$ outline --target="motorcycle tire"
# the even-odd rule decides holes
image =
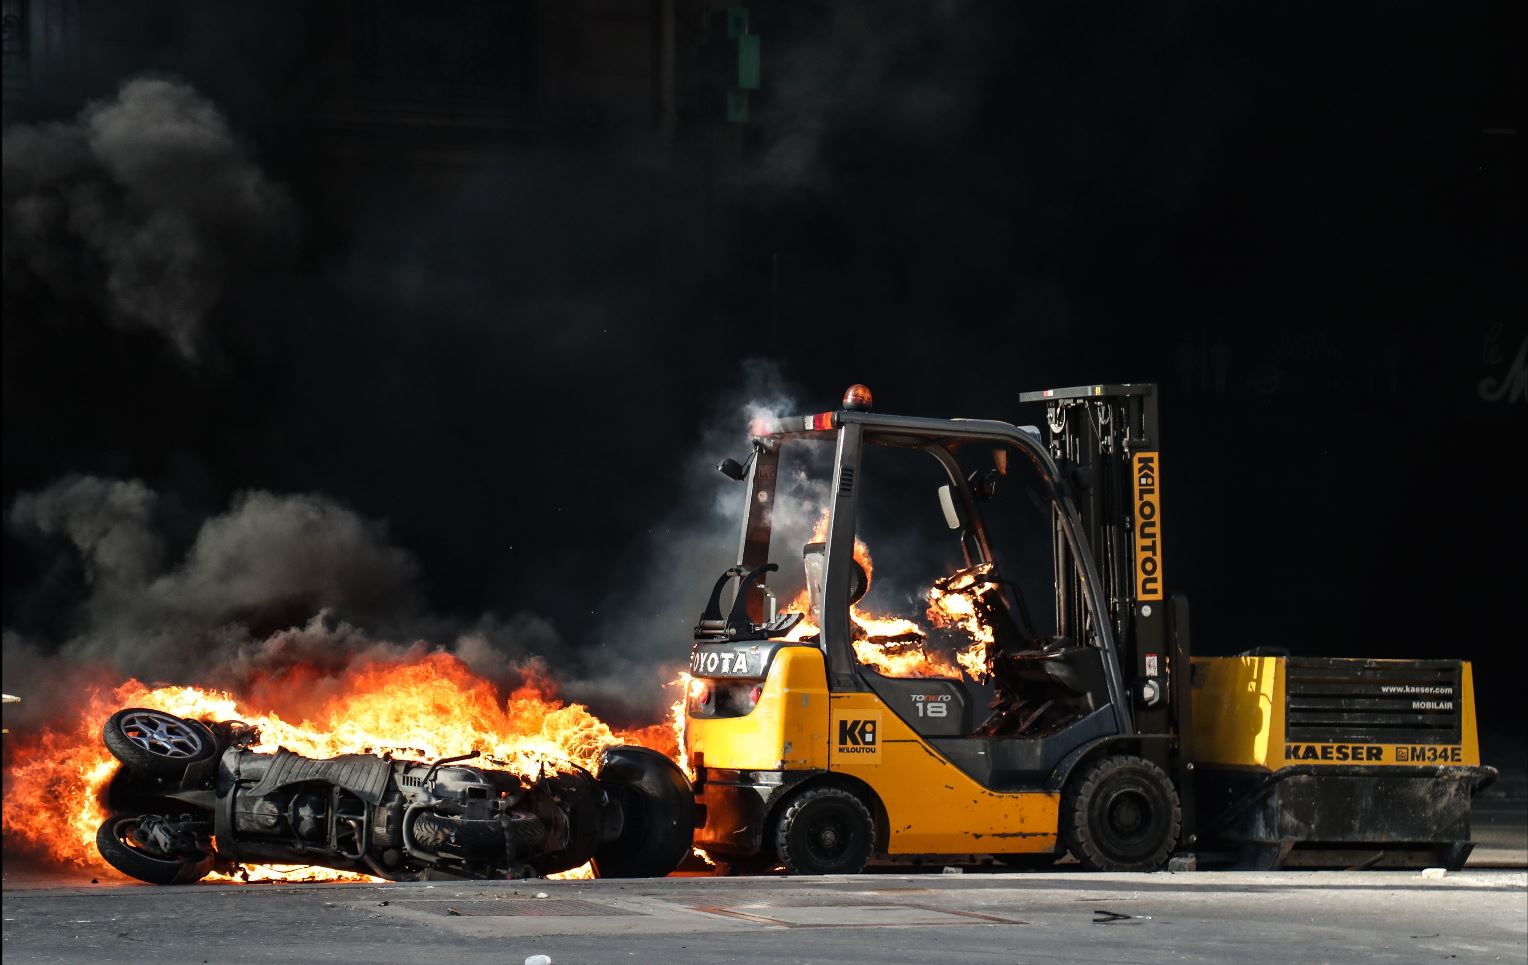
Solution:
[[[617,746],[604,752],[598,778],[602,786],[622,806],[623,826],[619,838],[601,848],[592,859],[593,869],[598,878],[664,877],[674,870],[691,850],[694,826],[694,802],[692,786],[678,766],[662,754],[644,747]]]
[[[133,771],[149,777],[172,778],[181,776],[189,765],[206,761],[217,754],[216,740],[210,728],[198,721],[185,719],[160,711],[143,708],[126,708],[112,715],[103,726],[102,738],[107,748],[117,760]]]
[[[188,884],[200,880],[213,870],[216,855],[207,854],[190,857],[171,857],[154,854],[133,844],[128,837],[140,817],[136,815],[115,815],[101,824],[96,835],[97,850],[112,867],[125,875],[156,885]]]

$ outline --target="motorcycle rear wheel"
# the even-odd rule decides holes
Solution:
[[[103,727],[103,742],[114,757],[129,768],[147,776],[170,778],[181,777],[189,765],[210,759],[217,754],[216,741],[210,729],[204,724],[160,711],[143,708],[126,708],[112,715]]]
[[[616,746],[605,750],[598,778],[605,790],[620,803],[623,813],[623,831],[618,839],[605,845],[592,857],[593,869],[597,878],[663,877],[672,872],[691,851],[694,823],[694,798],[690,783],[673,761],[651,749],[635,746]]]

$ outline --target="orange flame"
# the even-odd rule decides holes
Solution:
[[[935,627],[961,631],[973,640],[956,654],[956,659],[962,669],[974,679],[981,680],[987,676],[987,647],[995,641],[992,629],[981,621],[975,607],[975,598],[988,591],[992,584],[977,585],[975,573],[942,589],[936,585],[930,587],[927,593],[929,604],[925,614]]]
[[[993,642],[992,631],[980,623],[970,596],[970,580],[944,591],[932,586],[927,592],[928,606],[925,615],[935,627],[960,631],[973,641],[955,654],[955,663],[926,648],[927,632],[912,620],[901,617],[874,614],[854,604],[849,610],[854,635],[853,646],[858,662],[891,677],[960,677],[962,670],[977,680],[986,678],[986,646]],[[811,615],[809,590],[803,589],[786,609],[807,614],[785,639],[799,641],[821,632]],[[867,591],[874,574],[874,563],[865,541],[855,538],[853,557],[866,573]],[[825,541],[831,516],[825,509],[814,526],[810,542]]]
[[[670,707],[670,720],[676,747],[674,759],[684,773],[693,781],[696,775],[688,756],[687,737],[687,718],[686,709],[689,698],[697,693],[697,688],[701,686],[687,671],[683,671],[669,684],[679,689],[679,695]]]
[[[280,745],[296,753],[323,758],[345,753],[391,754],[408,759],[429,760],[477,749],[487,764],[534,778],[542,767],[557,768],[573,764],[593,769],[603,748],[620,743],[640,743],[672,756],[677,750],[676,735],[669,722],[635,730],[614,730],[579,704],[563,704],[549,679],[534,671],[504,700],[493,684],[473,674],[454,656],[436,653],[408,663],[374,664],[350,670],[312,715],[299,715],[303,695],[290,687],[259,687],[266,699],[258,703],[226,692],[196,687],[150,687],[132,679],[109,693],[93,692],[68,722],[45,727],[34,735],[10,734],[2,824],[8,843],[15,842],[62,863],[93,869],[105,867],[94,846],[95,831],[107,815],[102,795],[117,766],[99,736],[105,720],[119,708],[145,706],[190,718],[244,721],[259,728],[262,742],[252,749],[271,753]],[[379,880],[322,868],[246,865],[237,880]],[[587,865],[559,877],[592,877]]]

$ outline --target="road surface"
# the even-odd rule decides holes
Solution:
[[[1478,798],[1473,821],[1477,846],[1466,871],[1437,877],[1411,872],[1160,873],[1147,875],[1101,875],[1076,872],[1011,873],[976,867],[945,875],[939,866],[840,878],[673,878],[651,881],[449,883],[369,885],[206,885],[158,889],[103,872],[72,871],[5,856],[3,950],[7,963],[188,963],[279,962],[386,963],[448,960],[519,964],[531,955],[547,954],[555,965],[582,963],[800,962],[932,965],[1028,962],[1108,963],[1203,962],[1525,962],[1528,950],[1528,802],[1519,794]]]
[[[65,887],[37,878],[4,893],[3,950],[7,963],[186,963],[263,962],[365,963],[477,961],[518,965],[531,955],[547,954],[553,963],[845,963],[958,965],[980,962],[1259,962],[1524,962],[1528,954],[1528,872],[1467,870],[1437,878],[1414,872],[1159,873],[1146,875],[1058,873],[879,874],[822,878],[675,878],[635,881],[153,887],[109,880]]]

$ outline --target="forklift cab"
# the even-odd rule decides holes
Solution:
[[[988,421],[920,419],[874,415],[850,402],[838,413],[781,420],[755,435],[746,480],[746,514],[739,565],[742,577],[767,566],[782,450],[789,446],[829,444],[835,446],[826,536],[802,547],[802,566],[809,603],[808,620],[819,632],[806,638],[824,654],[830,692],[874,692],[909,728],[928,739],[987,787],[1018,786],[1039,780],[1079,742],[1131,731],[1131,711],[1107,619],[1099,619],[1089,597],[1097,581],[1087,547],[1077,540],[1072,510],[1059,472],[1035,431]],[[856,532],[861,528],[860,499],[871,449],[913,450],[939,467],[943,478],[934,496],[957,542],[965,566],[937,581],[946,592],[966,594],[992,638],[981,674],[1002,688],[1049,694],[1051,703],[1070,698],[1085,726],[1020,743],[1011,741],[1035,713],[987,715],[984,705],[992,689],[954,675],[944,678],[891,676],[856,658],[853,607],[867,591],[869,578],[855,556]],[[1028,463],[1013,467],[1045,499],[1052,521],[1058,593],[1055,634],[1040,635],[1018,583],[1005,577],[982,513],[996,489],[996,470],[962,466],[958,458],[971,449],[1002,454]],[[738,600],[763,623],[779,615],[759,612],[769,598],[751,583]],[[762,589],[771,570],[760,571],[757,585]]]
[[[862,681],[892,706],[915,732],[930,738],[1028,736],[1059,730],[1062,723],[1106,706],[1111,698],[1098,647],[1078,645],[1069,634],[1037,629],[1022,588],[1001,569],[981,511],[995,495],[995,480],[980,481],[981,470],[966,475],[950,468],[950,457],[958,455],[963,439],[940,440],[941,457],[930,460],[955,481],[941,484],[937,490],[948,528],[957,534],[962,560],[959,569],[932,581],[939,598],[962,597],[960,613],[971,613],[962,629],[947,635],[968,642],[979,633],[986,637],[963,649],[964,671],[945,658],[905,667],[873,659],[878,646],[859,621],[905,620],[905,616],[878,617],[860,613],[856,607],[869,589],[869,576],[855,554],[850,556],[847,600],[827,604],[848,611],[857,673]],[[816,540],[802,547],[807,630],[822,626],[828,541]],[[895,646],[923,653],[929,642],[926,633],[904,630]],[[823,644],[822,634],[792,634],[792,638]],[[923,461],[925,446],[918,446],[911,457]],[[864,443],[866,449],[877,444],[873,433]],[[956,508],[956,501],[971,508],[969,514]],[[933,510],[933,499],[918,508]],[[863,545],[855,538],[856,555]]]

